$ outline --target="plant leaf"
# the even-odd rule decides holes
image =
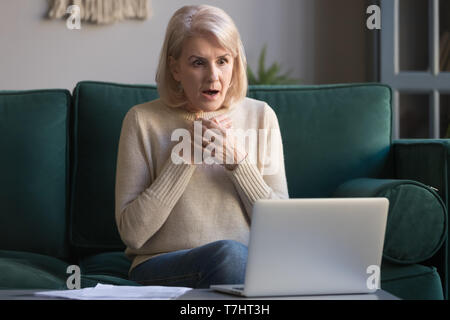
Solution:
[[[265,82],[268,84],[273,83],[273,81],[275,81],[277,77],[277,75],[280,71],[281,67],[277,64],[279,63],[273,63],[272,65],[267,71],[265,75]]]
[[[258,64],[258,79],[256,79],[255,75],[249,67],[248,70],[248,74],[249,84],[269,85],[286,84],[297,84],[301,83],[300,79],[290,78],[291,70],[283,74],[279,74],[281,70],[281,66],[275,61],[266,71],[265,62],[267,50],[267,44],[264,45],[260,54]]]

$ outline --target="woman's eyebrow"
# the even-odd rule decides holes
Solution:
[[[203,59],[207,59],[205,58],[200,56],[194,55],[193,55],[189,57],[189,59],[194,58]],[[228,53],[226,54],[218,57],[215,59],[221,58],[225,58],[226,56],[230,56],[230,54]]]

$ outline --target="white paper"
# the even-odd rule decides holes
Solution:
[[[96,287],[74,290],[48,291],[36,292],[35,295],[47,297],[51,297],[82,300],[164,300],[175,299],[193,288],[181,287],[155,286],[123,286],[107,285],[98,283]]]

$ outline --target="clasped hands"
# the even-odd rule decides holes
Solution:
[[[198,159],[195,158],[195,154],[202,155],[202,160],[209,164],[213,161],[224,166],[227,170],[234,170],[238,164],[246,158],[247,154],[243,148],[243,146],[239,144],[236,136],[233,132],[233,124],[231,119],[226,115],[220,115],[208,120],[197,116],[191,128],[191,136],[194,137],[191,142],[194,152],[191,159],[191,163],[197,163]],[[199,133],[199,128],[201,125],[201,138],[194,135]]]

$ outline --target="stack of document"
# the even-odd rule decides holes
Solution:
[[[95,286],[97,287],[74,290],[46,291],[36,292],[35,295],[43,297],[85,300],[164,300],[175,299],[193,288],[181,287],[153,286],[121,286],[98,284]]]

